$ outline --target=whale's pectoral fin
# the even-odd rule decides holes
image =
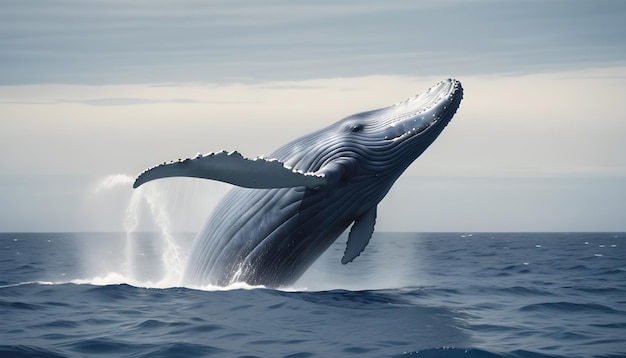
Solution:
[[[375,206],[357,218],[352,226],[347,243],[346,249],[341,260],[341,264],[346,264],[354,260],[365,248],[368,244],[374,231],[375,221],[376,223],[377,207]]]
[[[210,153],[204,156],[199,154],[195,157],[159,165],[151,168],[141,173],[133,184],[134,189],[151,180],[169,177],[192,177],[216,180],[247,188],[282,188],[303,186],[309,188],[313,188],[326,185],[326,179],[323,174],[305,173],[293,170],[277,160],[261,158],[252,159],[244,158],[239,152],[220,152],[218,153]]]

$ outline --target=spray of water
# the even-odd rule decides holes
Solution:
[[[180,234],[180,230],[196,232],[203,219],[215,205],[227,190],[228,186],[218,183],[191,181],[175,181],[151,182],[135,190],[131,189],[134,178],[128,175],[118,174],[105,177],[96,186],[94,192],[97,197],[110,196],[121,191],[126,203],[122,220],[125,236],[123,241],[110,239],[108,243],[94,242],[85,245],[84,262],[85,271],[92,276],[87,279],[77,280],[77,283],[106,284],[114,284],[125,283],[142,287],[175,287],[180,285],[187,256],[186,249],[189,245],[190,234]],[[106,208],[111,214],[118,212],[119,208]],[[189,220],[195,216],[195,222],[190,225]]]
[[[167,211],[167,193],[162,190],[155,185],[150,186],[141,187],[133,193],[130,204],[128,208],[126,225],[127,235],[131,235],[137,227],[137,223],[138,211],[140,210],[139,203],[142,198],[148,205],[149,211],[159,230],[161,242],[161,262],[163,269],[164,275],[157,285],[179,285],[182,276],[185,260],[182,256],[180,248],[171,232],[171,224],[170,217]]]

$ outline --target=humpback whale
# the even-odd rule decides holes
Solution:
[[[358,257],[368,244],[374,231],[378,204],[385,196],[396,180],[415,159],[420,156],[439,135],[457,111],[463,96],[463,88],[458,80],[448,79],[438,83],[423,93],[391,106],[351,115],[327,127],[301,137],[279,148],[267,158],[248,159],[237,152],[217,152],[155,166],[140,174],[134,184],[135,188],[151,180],[178,176],[211,179],[236,185],[223,198],[196,236],[185,270],[182,284],[194,286],[218,285],[224,286],[237,282],[274,287],[286,286],[295,282],[326,249],[350,226],[350,231],[341,264],[346,264]]]

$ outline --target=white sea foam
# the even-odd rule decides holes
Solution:
[[[255,286],[247,284],[248,283],[239,282],[226,286],[216,286],[212,285],[198,286],[182,286],[175,280],[170,280],[164,279],[159,281],[145,280],[140,280],[115,272],[109,272],[102,276],[97,276],[89,278],[71,280],[66,282],[50,282],[46,284],[65,284],[69,283],[81,285],[85,284],[98,286],[119,285],[124,284],[136,287],[162,289],[183,287],[194,290],[207,291],[218,291],[241,290],[264,289],[264,286]],[[36,282],[40,284],[45,284],[42,282]]]
[[[77,279],[69,281],[69,283],[80,284],[87,284],[99,286],[116,285],[125,284],[136,287],[149,288],[158,288],[163,289],[168,288],[179,287],[178,282],[164,280],[158,281],[145,280],[145,281],[140,280],[115,272],[111,272],[104,275],[82,279]]]

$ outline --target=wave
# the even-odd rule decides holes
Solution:
[[[529,357],[626,357],[624,334],[626,318],[623,253],[616,251],[601,258],[585,259],[597,250],[568,237],[552,237],[549,245],[563,244],[544,257],[536,252],[537,236],[508,241],[491,239],[480,241],[477,234],[469,241],[437,235],[416,240],[391,235],[386,238],[399,250],[383,251],[386,256],[336,268],[346,244],[338,245],[307,279],[279,290],[237,283],[227,287],[183,287],[174,275],[165,275],[151,260],[160,261],[160,256],[148,249],[161,237],[139,236],[135,242],[149,248],[137,252],[145,270],[124,270],[123,262],[113,261],[107,265],[98,265],[102,258],[81,257],[82,251],[71,249],[86,241],[95,253],[119,257],[119,250],[94,249],[97,243],[122,242],[126,239],[111,235],[59,238],[55,235],[15,240],[12,233],[6,239],[5,261],[0,282],[0,314],[5,325],[0,325],[0,356],[43,357],[108,355],[113,356],[267,356],[456,357],[524,358]],[[485,260],[480,249],[502,253]],[[456,250],[455,257],[446,260],[450,248]],[[504,252],[499,251],[504,244],[513,248]],[[84,268],[78,264],[84,261],[91,263]],[[475,245],[468,252],[467,243]]]
[[[592,303],[583,303],[561,302],[546,302],[544,303],[540,303],[527,305],[520,308],[520,311],[525,312],[542,312],[547,313],[552,312],[556,313],[563,312],[575,312],[598,313],[607,313],[611,314],[621,312],[605,305]]]
[[[492,292],[434,287],[372,290],[287,291],[255,287],[225,287],[205,291],[181,287],[159,288],[134,287],[128,284],[50,283],[31,282],[4,288],[0,310],[11,314],[9,321],[29,316],[32,322],[20,332],[4,332],[13,336],[37,335],[43,346],[0,346],[0,356],[32,356],[47,357],[102,354],[117,356],[233,356],[250,354],[264,356],[263,352],[281,356],[307,356],[322,355],[415,357],[494,357],[498,358],[555,357],[543,344],[555,344],[554,352],[571,352],[582,347],[579,342],[617,347],[624,341],[613,337],[614,342],[598,341],[616,335],[611,333],[624,328],[623,321],[596,320],[595,334],[580,336],[586,326],[555,329],[560,325],[564,326],[568,321],[552,321],[550,326],[535,325],[532,329],[524,326],[523,319],[535,317],[532,313],[554,313],[552,317],[567,317],[569,313],[606,317],[623,314],[607,306],[566,302],[547,302],[522,305],[518,312],[506,311],[517,318],[495,322],[479,317],[499,308],[489,306],[483,299],[471,303],[471,297],[494,297]],[[514,300],[530,292],[512,286],[507,299]],[[530,334],[534,338],[534,345],[507,345],[501,338],[526,343]],[[534,298],[546,298],[545,293],[539,291]]]
[[[198,357],[232,355],[228,351],[209,345],[197,344],[182,342],[176,342],[159,345],[133,344],[117,340],[102,338],[98,339],[91,339],[71,344],[72,351],[82,354],[91,355],[100,355],[104,353],[111,355],[130,355],[138,357]],[[499,353],[477,348],[465,348],[442,347],[415,351],[407,351],[389,355],[383,355],[397,358],[413,357],[422,358],[558,358],[563,356],[542,354],[524,350],[520,350],[504,353]],[[14,346],[0,346],[0,355],[14,357],[56,358],[66,356],[49,349],[43,349],[39,347],[26,345],[18,345]],[[370,356],[373,350],[363,347],[349,347],[341,350],[341,355],[352,356]],[[288,355],[292,358],[304,358],[317,356],[316,350],[312,349]],[[618,357],[618,355],[606,355],[601,357]],[[292,344],[303,343],[296,341]]]
[[[498,353],[476,348],[465,348],[441,347],[412,352],[405,352],[399,355],[392,356],[394,357],[403,358],[407,357],[428,358],[551,358],[564,357],[562,356],[542,354],[524,350],[516,350],[509,353]]]
[[[59,354],[52,350],[30,345],[0,345],[0,356],[5,357],[11,357],[18,358],[25,357],[34,358],[65,358],[67,355]]]

